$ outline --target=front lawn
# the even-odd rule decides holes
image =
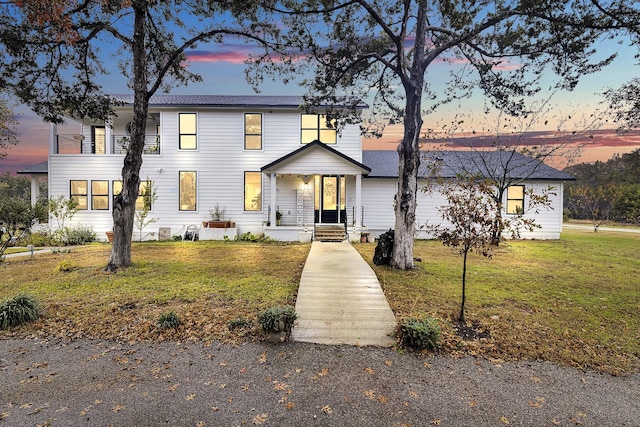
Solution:
[[[460,302],[462,258],[435,241],[416,241],[415,256],[422,259],[416,270],[404,272],[373,266],[398,320],[410,317],[436,316],[443,330],[443,346],[440,352],[453,355],[478,354],[498,360],[541,360],[621,374],[640,371],[640,289],[639,234],[569,231],[559,241],[517,241],[501,247],[491,260],[474,255],[469,261],[466,313],[468,322],[480,334],[477,340],[461,340],[454,330]],[[38,298],[44,309],[44,316],[35,323],[0,331],[0,338],[34,336],[68,339],[86,337],[133,341],[163,339],[236,342],[255,338],[257,314],[268,307],[294,303],[300,276],[310,245],[294,244],[231,242],[147,242],[133,244],[134,267],[112,274],[102,272],[111,247],[105,244],[95,244],[73,250],[69,253],[60,252],[6,260],[0,264],[0,301],[19,293],[28,293]],[[164,330],[156,326],[159,316],[174,310],[182,322],[180,328]],[[356,249],[371,263],[375,244],[355,244]],[[229,321],[252,320],[253,328],[228,330]]]
[[[488,332],[489,337],[464,342],[458,338],[453,328],[460,308],[462,257],[435,241],[416,241],[415,256],[422,259],[413,272],[400,272],[371,264],[374,245],[355,245],[374,268],[397,318],[433,316],[441,319],[450,352],[481,353],[497,359],[512,360],[518,359],[555,361],[559,363],[600,369],[612,373],[627,373],[639,370],[640,344],[640,260],[640,235],[631,233],[591,232],[570,231],[564,233],[559,241],[514,241],[502,246],[491,259],[475,255],[469,259],[467,278],[467,293],[466,314],[467,322],[481,332]]]

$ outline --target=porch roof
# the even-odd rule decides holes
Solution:
[[[40,163],[29,166],[21,170],[17,171],[17,174],[29,174],[33,175],[40,174],[44,174],[44,175],[48,174],[48,161],[45,161]]]
[[[281,169],[303,159],[315,152],[319,152],[327,154],[338,159],[344,164],[348,165],[353,169],[359,170],[364,175],[370,174],[371,169],[365,165],[329,146],[317,140],[313,141],[262,167],[261,170],[264,173],[273,173],[280,172]],[[301,173],[333,173],[333,171],[313,170],[305,170],[298,171]]]

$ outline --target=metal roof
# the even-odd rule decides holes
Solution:
[[[174,106],[211,107],[227,107],[231,108],[246,107],[294,108],[299,109],[304,102],[302,96],[281,96],[259,95],[183,95],[159,94],[151,97],[149,103],[149,107],[170,107]],[[129,105],[133,104],[134,99],[133,94],[111,94],[110,97],[115,99],[120,102]],[[358,108],[367,108],[366,104],[359,102]]]
[[[29,166],[19,171],[16,172],[19,174],[47,174],[48,172],[48,161],[45,161],[40,163]]]
[[[568,173],[553,168],[540,161],[514,151],[434,151],[422,153],[421,164],[418,176],[422,178],[431,177],[430,169],[437,161],[439,165],[436,176],[444,178],[455,178],[463,171],[474,175],[479,174],[483,176],[501,176],[506,172],[506,178],[511,179],[554,180],[575,180],[573,176]],[[398,178],[399,154],[394,150],[363,150],[363,163],[373,169],[367,177]]]

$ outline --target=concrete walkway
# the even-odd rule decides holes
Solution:
[[[393,335],[396,325],[396,320],[374,272],[349,242],[322,242],[314,241],[302,273],[295,307],[299,317],[292,332],[292,339],[298,341],[325,344],[339,344],[385,346],[391,346],[395,342]]]

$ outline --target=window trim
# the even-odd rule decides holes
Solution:
[[[198,174],[196,170],[178,170],[178,212],[197,212],[198,208]],[[194,205],[194,209],[182,209],[181,197],[182,197],[182,173],[193,173],[195,176],[195,192],[194,199],[195,197]]]
[[[263,212],[264,200],[263,201],[264,194],[263,187],[264,183],[262,171],[244,171],[243,176],[243,210],[246,212]],[[247,174],[257,174],[260,178],[260,184],[259,182],[260,190],[260,196],[259,205],[254,209],[247,209]]]
[[[90,200],[91,202],[91,210],[104,211],[110,211],[110,205],[109,201],[110,197],[109,180],[91,180],[90,184],[91,192]],[[106,208],[100,209],[94,207],[94,197],[106,197]],[[93,183],[106,183],[106,193],[99,194],[101,193],[95,194]]]
[[[193,112],[179,112],[178,115],[178,150],[185,150],[192,151],[198,149],[198,114]],[[181,127],[181,115],[193,115],[195,118],[195,133],[190,133],[182,132]],[[195,139],[195,146],[192,148],[186,148],[182,147],[182,136],[193,136]]]
[[[507,215],[519,215],[524,212],[526,191],[525,193],[525,184],[519,184],[517,185],[511,185],[507,187],[506,202],[505,211]],[[510,188],[518,187],[522,189],[522,197],[514,198],[516,197],[510,197]],[[511,201],[517,201],[521,202],[521,206],[522,212],[518,212],[517,210],[513,211],[510,210],[509,205]]]
[[[69,191],[70,199],[74,200],[74,197],[85,197],[85,208],[77,207],[76,206],[76,210],[89,210],[89,184],[87,180],[69,180]],[[85,193],[73,193],[73,182],[84,182],[85,188]],[[77,206],[80,206],[79,202]]]
[[[324,144],[331,145],[338,145],[338,133],[337,128],[330,128],[325,125],[323,127],[321,124],[323,120],[326,124],[326,114],[316,114],[302,113],[300,116],[300,144],[307,144],[313,141],[313,140],[317,140]],[[331,130],[335,132],[335,138],[333,142],[328,142],[322,141],[321,136],[321,132],[324,130]],[[315,127],[303,127],[303,116],[316,116],[316,122]],[[303,142],[303,138],[302,138],[304,131],[315,131],[315,138],[311,141],[307,142]]]
[[[263,113],[253,113],[247,112],[243,114],[244,122],[244,147],[243,145],[245,151],[263,151]],[[255,134],[253,133],[247,133],[247,115],[256,115],[260,117],[260,133]],[[259,148],[247,148],[247,136],[259,136],[260,140]]]

